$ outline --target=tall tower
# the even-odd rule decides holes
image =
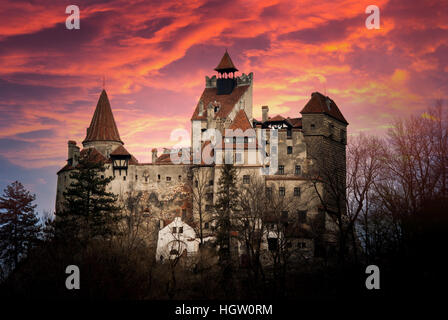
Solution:
[[[96,149],[104,156],[108,158],[111,152],[112,152],[119,146],[124,144],[121,140],[119,134],[114,118],[106,91],[103,88],[92,119],[90,125],[87,129],[86,137],[82,143],[84,148],[94,147]]]
[[[346,162],[346,151],[347,129],[348,123],[334,101],[330,98],[318,92],[313,92],[311,98],[302,110],[302,128],[307,147],[307,158],[311,160],[317,175],[322,179],[326,180],[324,184],[330,188],[324,195],[330,206],[336,208],[338,204],[335,202],[340,202],[340,208],[345,211]]]

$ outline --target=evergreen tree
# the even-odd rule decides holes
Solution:
[[[118,223],[122,218],[119,212],[120,208],[116,205],[117,197],[114,193],[106,191],[106,187],[113,179],[113,177],[104,177],[104,173],[106,169],[104,163],[90,158],[90,149],[85,155],[80,158],[78,166],[71,172],[70,177],[73,181],[64,193],[65,198],[61,212],[58,212],[55,221],[54,230],[57,237],[66,239],[77,238],[84,243],[92,238],[99,237],[107,238],[116,234]]]
[[[0,200],[0,260],[11,269],[16,267],[20,259],[25,256],[34,245],[39,241],[40,229],[39,220],[35,212],[36,205],[34,205],[35,195],[30,194],[20,182],[16,181],[4,188],[4,193]]]
[[[217,243],[220,247],[219,252],[220,261],[221,265],[224,269],[224,277],[230,276],[229,274],[231,269],[230,258],[230,242],[231,220],[231,215],[237,205],[238,193],[236,186],[236,168],[231,164],[225,164],[221,170],[221,175],[218,182],[218,187],[217,200],[215,206],[217,214]]]

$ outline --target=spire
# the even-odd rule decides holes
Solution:
[[[233,63],[227,51],[226,49],[226,51],[217,67],[214,70],[218,71],[220,73],[229,73],[238,71],[238,70]]]
[[[107,94],[103,88],[99,99],[92,119],[89,128],[87,128],[87,134],[85,139],[83,143],[87,142],[98,141],[113,141],[123,143],[120,138],[119,134],[113,115]]]

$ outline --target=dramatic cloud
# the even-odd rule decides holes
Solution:
[[[65,29],[65,7],[74,3],[67,0],[42,0],[38,1],[2,0],[0,11],[0,154],[2,164],[1,186],[16,178],[4,168],[11,168],[18,178],[28,179],[34,188],[53,187],[56,169],[65,163],[67,140],[83,140],[101,90],[104,77],[119,131],[128,149],[142,162],[150,161],[150,148],[169,146],[176,143],[168,140],[172,129],[179,128],[189,129],[191,114],[204,85],[204,75],[214,75],[213,69],[227,48],[240,72],[254,72],[254,115],[261,117],[260,105],[269,105],[270,113],[296,117],[313,92],[320,91],[334,98],[350,124],[349,134],[365,131],[382,133],[394,117],[421,113],[438,99],[447,99],[448,92],[448,3],[439,1],[379,0],[375,2],[381,12],[381,30],[368,30],[365,26],[365,9],[372,1],[339,1],[223,0],[161,1],[125,0],[76,0],[81,12],[81,30]],[[34,175],[40,168],[54,168],[53,177]]]

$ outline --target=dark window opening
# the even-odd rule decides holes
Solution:
[[[166,179],[166,181],[171,181],[171,177],[167,176]]]
[[[244,175],[243,178],[243,184],[249,184],[250,182],[250,176],[248,175]]]
[[[209,228],[209,224],[207,221],[204,225],[204,229],[208,229]]]
[[[278,239],[276,238],[268,238],[268,247],[269,251],[276,251],[278,247]]]
[[[179,227],[178,229],[178,233],[183,233],[183,227]]]
[[[300,188],[299,187],[295,187],[294,190],[294,196],[299,197],[301,193],[300,192]]]
[[[293,129],[289,128],[287,130],[287,139],[291,139],[292,137],[292,130]]]
[[[137,182],[138,178],[138,175],[135,175],[135,179]]]
[[[287,154],[292,154],[293,149],[292,146],[288,146],[287,149]]]
[[[279,165],[278,168],[278,174],[283,175],[284,173],[284,166],[283,165]]]
[[[126,181],[126,176],[123,176],[123,180]]]
[[[306,223],[307,217],[307,212],[303,210],[299,210],[298,213],[299,224],[300,223]]]
[[[285,196],[285,187],[280,187],[279,190],[279,195],[281,196]]]
[[[295,175],[300,175],[301,173],[301,166],[300,165],[296,165],[295,168]]]
[[[172,227],[172,233],[177,233],[177,228],[176,227]]]

